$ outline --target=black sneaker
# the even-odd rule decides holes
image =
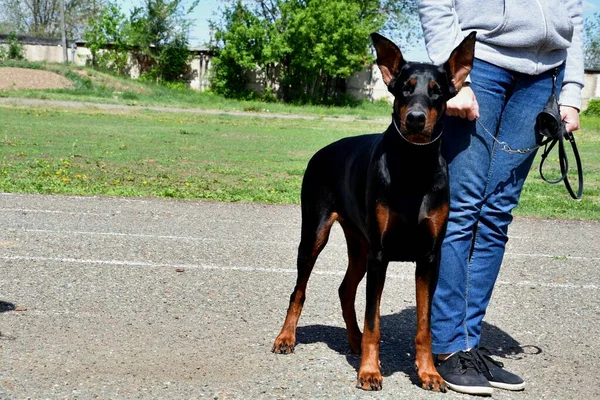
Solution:
[[[438,372],[444,380],[449,388],[455,391],[468,394],[479,395],[491,395],[494,390],[482,372],[476,360],[475,355],[468,351],[461,351],[451,355],[450,357],[442,361],[438,359],[435,363]]]
[[[524,390],[525,386],[524,380],[515,374],[503,369],[504,364],[491,358],[490,353],[485,347],[480,347],[471,350],[471,352],[476,358],[476,362],[492,387],[497,388],[514,391]]]

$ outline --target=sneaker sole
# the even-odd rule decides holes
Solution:
[[[492,387],[511,391],[521,391],[525,389],[525,382],[523,382],[519,384],[510,384],[498,382],[489,381],[489,383]]]
[[[492,395],[493,391],[493,387],[479,386],[464,386],[453,384],[445,380],[447,387],[454,391],[467,394],[478,395]]]

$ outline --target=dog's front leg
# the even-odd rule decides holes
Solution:
[[[380,336],[380,302],[385,280],[388,261],[384,259],[383,251],[369,252],[367,260],[366,307],[364,326],[361,345],[362,349],[361,362],[358,374],[357,387],[366,390],[381,390],[383,380],[380,369],[379,354]]]
[[[427,260],[418,260],[416,264],[416,271],[415,275],[416,289],[417,329],[415,340],[415,346],[416,350],[415,363],[417,369],[417,373],[424,389],[446,392],[446,387],[445,383],[437,371],[434,364],[432,354],[431,319],[431,302],[437,281],[439,266],[439,251],[437,256]]]

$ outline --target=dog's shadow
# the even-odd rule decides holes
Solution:
[[[395,314],[381,316],[381,332],[380,355],[381,367],[383,376],[390,376],[397,372],[401,372],[409,376],[413,384],[419,384],[414,365],[414,358],[415,354],[414,339],[416,328],[416,309],[411,307]],[[298,344],[325,343],[328,347],[337,352],[345,355],[348,362],[357,372],[360,365],[360,355],[351,353],[349,349],[345,328],[322,325],[298,326],[296,337]],[[495,326],[484,322],[482,335],[483,339],[481,345],[489,349],[492,355],[502,358],[520,358],[528,354],[539,354],[543,351],[539,347],[528,345],[522,345],[508,334]]]

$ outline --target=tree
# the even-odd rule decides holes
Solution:
[[[0,12],[3,29],[16,31],[21,34],[45,37],[60,37],[59,15],[60,0],[0,0]],[[67,31],[68,38],[80,38],[89,22],[95,15],[97,10],[104,5],[104,0],[64,0]]]
[[[122,12],[119,6],[116,2],[112,1],[105,5],[91,22],[88,28],[84,33],[83,38],[87,41],[87,45],[90,50],[92,58],[91,63],[93,67],[123,75],[129,71],[128,65],[129,51],[129,35],[130,27],[128,19]]]
[[[160,82],[188,81],[190,73],[188,39],[191,22],[189,15],[198,4],[198,0],[193,1],[186,7],[187,2],[183,0],[145,0],[142,5],[134,8],[128,18],[123,14],[118,4],[114,0],[106,4],[85,32],[84,36],[92,53],[92,62],[96,67],[122,74],[128,73],[129,57],[137,62],[143,79]]]
[[[156,81],[174,81],[185,80],[190,71],[188,66],[189,54],[188,46],[189,42],[189,31],[192,24],[189,16],[198,4],[199,0],[193,0],[189,6],[185,0],[144,0],[143,6],[134,8],[130,17],[130,41],[135,50],[134,55],[140,66],[141,73],[145,78]]]
[[[245,4],[239,1],[225,9],[221,21],[211,23],[216,31],[215,56],[213,60],[213,88],[219,93],[236,96],[248,94],[240,86],[248,72],[258,69],[267,76],[267,91],[272,92],[277,91],[284,100],[291,101],[326,103],[338,101],[346,78],[362,68],[371,61],[369,33],[404,27],[402,35],[391,35],[398,41],[412,40],[408,33],[414,30],[414,1],[362,0],[255,0]]]
[[[9,34],[7,46],[0,46],[0,61],[7,60],[24,60],[24,52],[23,45],[19,41],[15,32],[13,31]]]
[[[212,60],[213,65],[212,86],[215,91],[228,97],[241,98],[252,95],[246,88],[247,80],[247,71],[254,70],[258,65],[266,69],[273,66],[278,57],[279,51],[275,50],[279,44],[274,42],[268,48],[265,42],[267,38],[267,24],[239,1],[234,7],[224,9],[224,29],[216,29],[215,36],[216,41],[220,44],[217,55]]]
[[[584,64],[586,68],[593,69],[600,69],[600,13],[594,13],[592,16],[588,17],[584,20],[583,40],[584,54]]]

